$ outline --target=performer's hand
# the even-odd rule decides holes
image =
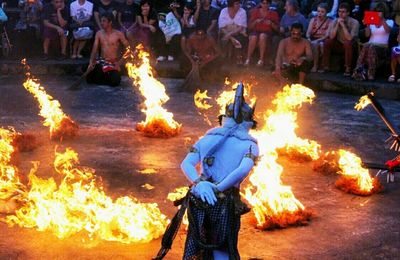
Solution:
[[[206,181],[201,181],[192,188],[192,191],[195,196],[199,198],[204,202],[206,202],[211,205],[213,205],[216,203],[217,199],[215,195],[214,190],[216,189],[216,185],[210,182]]]

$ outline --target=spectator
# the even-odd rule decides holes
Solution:
[[[72,29],[74,40],[72,48],[72,53],[71,58],[74,59],[78,58],[82,58],[81,52],[85,45],[87,40],[90,40],[93,36],[93,29],[94,25],[92,21],[93,11],[93,4],[86,0],[77,0],[72,2],[70,6],[70,12],[72,20],[70,27]]]
[[[94,3],[93,11],[96,24],[98,30],[102,29],[101,25],[100,18],[103,14],[110,13],[113,15],[113,19],[116,19],[118,11],[118,4],[112,0],[95,0]]]
[[[37,51],[36,48],[40,46],[42,38],[41,35],[42,20],[41,19],[41,13],[43,9],[43,4],[41,0],[31,0],[29,1],[19,1],[19,6],[21,10],[19,20],[15,25],[15,29],[18,33],[18,37],[19,41],[17,43],[23,51],[22,51],[21,55],[26,56],[30,56]],[[2,20],[0,17],[0,21]]]
[[[394,82],[396,79],[396,75],[397,65],[400,64],[400,31],[397,37],[398,46],[396,46],[392,48],[391,57],[391,73],[392,73],[388,79],[389,82]],[[400,79],[397,79],[397,82],[400,83]]]
[[[159,22],[158,24],[160,29],[157,34],[158,37],[156,41],[156,49],[158,52],[159,56],[157,57],[157,61],[164,61],[167,56],[168,61],[173,61],[175,56],[176,58],[179,54],[180,39],[182,31],[180,23],[176,17],[173,12],[169,12],[167,15],[159,14]]]
[[[157,14],[153,10],[151,5],[150,0],[142,0],[140,4],[140,12],[137,18],[138,24],[138,28],[134,34],[138,42],[143,44],[146,49],[150,50],[152,45],[155,34],[157,31]]]
[[[172,9],[175,15],[180,21],[182,30],[181,43],[181,48],[183,49],[185,48],[186,40],[190,35],[194,32],[199,14],[200,10],[200,0],[196,0],[196,6],[195,13],[193,7],[194,6],[186,4],[183,9],[183,14],[182,16],[178,13],[176,5],[172,5]]]
[[[137,25],[137,17],[139,14],[139,6],[134,3],[134,0],[126,0],[126,1],[121,7],[118,13],[118,20],[121,30],[125,35],[129,42],[132,47],[135,46],[135,38],[134,31],[135,33],[135,28]]]
[[[397,26],[400,26],[400,0],[395,0],[394,4],[393,5],[393,9],[394,19]]]
[[[234,53],[237,60],[237,64],[242,64],[243,53],[242,53],[246,43],[247,37],[246,31],[247,25],[247,18],[245,10],[240,7],[240,0],[228,0],[228,7],[222,9],[218,21],[219,29],[221,44],[226,52],[225,51],[225,56],[234,46]]]
[[[380,2],[375,6],[374,11],[380,12],[380,17],[381,17],[379,25],[371,25],[365,24],[365,36],[369,37],[369,41],[363,45],[359,56],[357,61],[357,65],[352,76],[356,79],[364,80],[366,73],[368,80],[374,80],[377,66],[383,63],[378,61],[385,61],[387,58],[389,38],[390,33],[392,28],[394,24],[393,20],[386,20],[385,18],[388,13],[388,8],[384,2]],[[364,72],[367,67],[367,73]]]
[[[304,16],[300,13],[299,12],[299,8],[297,0],[287,0],[285,4],[285,13],[282,17],[281,21],[280,22],[280,32],[285,36],[283,37],[287,37],[292,34],[290,32],[290,28],[294,23],[298,23],[302,24],[304,30],[307,30],[307,21]]]
[[[67,45],[68,28],[69,10],[66,6],[63,0],[52,0],[50,4],[44,7],[43,13],[43,26],[44,24],[43,33],[44,40],[43,43],[43,53],[44,51],[43,59],[47,60],[49,56],[49,52],[50,42],[53,40],[60,40],[61,50],[61,54],[60,59],[67,59],[66,49]]]
[[[313,52],[314,67],[310,70],[315,73],[318,69],[320,55],[323,50],[323,45],[324,41],[327,37],[327,32],[329,27],[332,20],[327,17],[327,7],[328,7],[326,3],[322,3],[318,5],[317,12],[318,12],[317,16],[311,19],[306,35],[310,42]]]
[[[101,17],[101,23],[102,29],[97,32],[95,37],[95,41],[92,49],[88,71],[90,71],[86,79],[88,83],[97,84],[102,84],[112,86],[118,86],[121,80],[121,76],[120,72],[122,63],[122,59],[120,59],[119,50],[121,44],[125,47],[129,47],[129,43],[126,39],[123,33],[117,30],[113,29],[113,24],[114,17],[112,13],[104,13]],[[100,47],[101,54],[100,59],[96,58]]]
[[[345,61],[345,69],[344,76],[351,76],[351,67],[353,59],[353,53],[355,45],[359,31],[359,25],[358,21],[350,17],[350,6],[346,3],[341,3],[338,11],[339,17],[332,22],[328,31],[328,37],[324,42],[323,57],[322,61],[323,65],[323,69],[320,71],[323,72],[329,69],[330,57],[332,52],[337,53],[344,53]]]
[[[303,85],[305,78],[306,74],[310,71],[312,64],[312,57],[313,57],[310,43],[307,39],[302,38],[303,30],[302,24],[298,23],[294,23],[291,27],[290,34],[291,32],[291,36],[282,40],[279,45],[275,66],[275,75],[277,76],[281,83],[285,81],[284,77],[297,78],[298,76],[298,83]]]
[[[269,9],[270,4],[272,0],[262,0],[260,6],[252,11],[250,15],[249,28],[250,32],[249,39],[247,58],[244,64],[246,66],[250,65],[250,60],[256,47],[258,42],[259,54],[259,58],[256,66],[263,66],[267,44],[267,40],[271,40],[274,31],[279,31],[279,18],[278,13]]]
[[[216,42],[213,37],[205,33],[204,29],[198,26],[194,33],[189,37],[185,46],[184,53],[191,63],[193,68],[194,65],[198,65],[200,69],[203,69],[206,64],[209,69],[207,71],[211,73],[215,72],[217,68],[210,64],[215,64],[216,58],[220,55],[220,51]],[[208,73],[205,75],[209,75]]]
[[[202,0],[197,23],[197,27],[204,29],[205,30],[207,34],[213,36],[216,40],[217,30],[217,22],[219,13],[217,9],[211,6],[211,1],[209,0]]]

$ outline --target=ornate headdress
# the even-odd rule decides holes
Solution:
[[[248,122],[252,122],[254,123],[253,127],[255,127],[256,123],[253,117],[254,117],[255,105],[252,107],[245,102],[244,95],[244,86],[242,82],[240,82],[237,87],[236,89],[234,101],[233,103],[227,105],[225,111],[225,115],[222,115],[229,118],[233,118],[237,124],[239,124],[245,121]]]

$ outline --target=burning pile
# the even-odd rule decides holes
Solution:
[[[15,137],[17,133],[12,129],[8,129],[0,128],[0,207],[0,213],[9,213],[15,208],[15,204],[22,200],[25,188],[23,184],[20,181],[18,174],[18,169],[11,162],[15,150],[12,144]]]
[[[337,173],[343,175],[336,181],[335,186],[344,191],[348,193],[365,196],[373,194],[378,192],[382,190],[382,186],[376,178],[372,178],[367,168],[362,167],[362,163],[361,158],[353,153],[341,149],[339,152],[340,158],[338,163],[341,170]]]
[[[146,116],[145,121],[138,123],[136,129],[141,132],[146,136],[151,137],[157,137],[166,138],[176,136],[181,131],[181,124],[177,123],[173,118],[173,114],[161,106],[169,100],[169,97],[166,93],[165,86],[153,76],[152,68],[150,65],[149,54],[144,50],[142,45],[138,45],[136,48],[140,62],[136,64],[129,62],[126,65],[129,77],[133,79],[135,85],[139,86],[139,90],[145,99],[142,111]],[[124,57],[129,57],[134,58],[132,53],[128,50]]]
[[[308,151],[312,159],[320,148],[317,144],[311,141],[303,141],[296,136],[294,130],[297,126],[296,122],[297,114],[294,110],[300,107],[305,102],[310,102],[314,97],[312,90],[300,85],[294,85],[290,86],[285,86],[283,90],[277,94],[273,102],[275,109],[267,111],[265,117],[266,124],[264,128],[254,133],[259,143],[260,151],[260,159],[249,178],[251,185],[245,188],[244,196],[251,205],[257,222],[257,227],[261,229],[266,229],[283,228],[292,225],[306,225],[313,215],[313,213],[305,208],[300,201],[295,198],[290,186],[283,185],[281,179],[281,175],[283,171],[283,167],[277,163],[278,155],[277,150],[287,146],[299,147],[302,143],[302,151]]]
[[[64,153],[55,152],[54,168],[63,180],[58,184],[53,178],[47,179],[42,179],[34,175],[38,168],[38,163],[34,164],[34,168],[29,175],[29,189],[24,195],[25,203],[13,215],[6,217],[6,222],[11,225],[18,225],[22,227],[35,228],[40,231],[50,231],[60,238],[65,238],[80,232],[86,233],[91,240],[96,238],[111,241],[117,241],[125,243],[138,242],[147,242],[160,236],[163,232],[168,222],[165,216],[161,214],[156,203],[150,204],[140,203],[134,198],[126,196],[114,200],[105,194],[101,184],[95,177],[93,168],[79,166],[78,154],[68,147]]]
[[[78,125],[68,116],[62,111],[60,103],[51,96],[47,94],[45,90],[40,84],[37,79],[32,77],[28,71],[27,73],[27,80],[23,84],[26,90],[33,94],[39,104],[40,110],[39,115],[45,119],[43,123],[44,126],[48,126],[50,129],[50,138],[54,140],[59,140],[63,138],[72,138],[76,136],[78,132]],[[25,66],[27,70],[29,70],[29,66],[26,65],[26,61],[24,59],[22,62]]]

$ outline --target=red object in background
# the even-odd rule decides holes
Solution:
[[[389,170],[393,170],[392,169],[399,166],[400,164],[400,160],[397,158],[396,158],[392,160],[388,160],[385,164],[389,169]]]
[[[367,25],[380,25],[381,23],[381,21],[380,12],[370,11],[365,11],[364,14],[364,23]]]

